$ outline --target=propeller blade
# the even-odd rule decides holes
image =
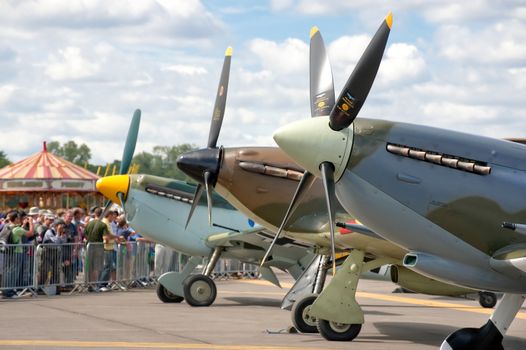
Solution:
[[[337,101],[330,115],[330,124],[331,129],[338,131],[347,127],[353,122],[360,110],[371,88],[380,65],[392,24],[392,15],[391,11],[379,28],[361,57],[339,96]]]
[[[266,252],[261,262],[260,267],[264,264],[268,258],[275,244],[279,238],[290,217],[294,212],[301,201],[305,193],[307,193],[311,186],[315,180],[315,176],[307,171],[305,171],[301,180],[293,196],[293,197],[281,224],[274,238]]]
[[[333,277],[336,272],[335,249],[335,212],[334,205],[335,193],[334,172],[334,168],[332,164],[328,162],[323,162],[320,166],[320,170],[324,187],[327,206],[329,217],[330,232],[331,244],[331,255],[333,267]]]
[[[124,149],[122,157],[122,160],[119,172],[120,175],[127,174],[133,157],[137,140],[139,128],[140,123],[141,113],[140,109],[136,109],[134,113],[128,132]]]
[[[194,211],[198,203],[203,192],[203,186],[200,184],[198,184],[195,191],[193,199],[193,201],[187,220],[185,226],[185,231],[190,221]]]
[[[102,217],[105,217],[106,214],[108,210],[109,210],[113,203],[112,200],[108,200],[105,205],[102,213]]]
[[[213,203],[212,198],[212,187],[213,189],[212,180],[212,174],[208,171],[204,173],[204,179],[206,191],[207,198],[208,216],[209,225],[211,226],[212,224],[212,207]]]
[[[209,133],[209,137],[207,145],[208,148],[215,148],[216,146],[222,123],[225,110],[228,86],[229,80],[230,68],[232,52],[232,48],[228,47],[225,53],[225,57],[217,93],[215,104],[214,106],[212,120]]]
[[[322,36],[317,27],[312,27],[310,34],[310,58],[309,62],[310,68],[310,90],[311,112],[312,117],[326,116],[329,115],[335,104],[335,95],[334,90],[333,77],[329,59],[327,54]]]
[[[124,212],[125,212],[125,197],[123,193],[118,191],[117,196],[119,199],[120,200],[120,204]]]

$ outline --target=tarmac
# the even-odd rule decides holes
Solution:
[[[82,348],[99,349],[215,349],[254,350],[271,349],[275,350],[342,349],[437,349],[448,334],[461,327],[478,327],[484,324],[492,311],[480,307],[477,301],[464,299],[411,294],[393,294],[394,284],[384,281],[361,280],[359,285],[358,300],[365,313],[365,323],[359,336],[352,343],[330,342],[315,334],[300,334],[288,333],[287,329],[291,324],[289,311],[280,309],[281,300],[288,288],[280,289],[264,281],[256,280],[217,280],[218,296],[215,303],[209,307],[193,308],[186,304],[164,304],[157,297],[153,288],[137,289],[122,292],[90,293],[54,296],[23,297],[15,300],[0,300],[0,349],[78,349]],[[504,342],[505,349],[526,349],[526,311],[524,306],[510,328]],[[293,281],[285,275],[279,274],[284,286],[289,287]]]

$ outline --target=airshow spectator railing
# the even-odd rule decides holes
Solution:
[[[133,287],[144,287],[156,282],[153,263],[153,250],[154,243],[142,242],[127,242],[114,245],[114,250],[104,250],[103,243],[90,243],[38,244],[0,245],[0,290],[4,296],[22,295],[28,293],[53,295],[61,291],[72,293],[76,291],[99,290],[103,288],[112,289],[127,289]],[[241,278],[258,278],[257,265],[246,264],[233,259],[220,259],[215,268],[212,277],[218,279]],[[178,266],[183,263],[186,257],[177,255]]]
[[[35,291],[36,273],[35,260],[35,246],[31,244],[2,244],[0,247],[0,287],[4,296],[9,295],[14,295],[19,291],[23,293],[27,291],[34,293]]]

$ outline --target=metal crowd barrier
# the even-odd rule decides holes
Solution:
[[[152,267],[151,254],[152,244],[143,242],[127,242],[114,245],[113,250],[106,250],[103,243],[88,243],[86,251],[86,270],[84,284],[90,288],[96,289],[102,287],[114,289],[125,289],[136,286],[146,286],[154,282],[155,278]]]
[[[72,293],[103,288],[124,290],[134,287],[144,287],[156,283],[157,275],[153,265],[153,251],[154,243],[138,242],[127,242],[116,244],[112,250],[105,250],[103,243],[89,243],[39,244],[0,245],[0,290],[4,296],[20,295],[29,293],[35,295],[42,293],[50,295],[56,294],[60,291]],[[232,259],[219,259],[211,278],[221,279],[240,278],[258,278],[257,266],[240,262]],[[174,252],[169,265],[171,269],[180,270],[187,257]],[[157,274],[162,274],[162,268]]]
[[[239,260],[231,259],[220,259],[217,263],[215,267],[211,277],[214,279],[220,280],[238,278],[245,278],[254,279],[259,278],[259,274],[257,265],[245,263],[240,262]]]
[[[0,246],[0,284],[3,295],[13,295],[20,292],[23,293],[27,292],[35,293],[34,289],[36,276],[35,273],[35,246],[31,244],[8,244]]]

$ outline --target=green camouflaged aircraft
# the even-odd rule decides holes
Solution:
[[[526,146],[512,142],[417,125],[356,117],[370,90],[383,55],[392,22],[390,14],[382,24],[356,66],[335,103],[324,98],[334,94],[333,89],[316,91],[311,96],[312,119],[292,123],[277,130],[273,137],[280,147],[306,170],[302,183],[314,177],[322,178],[330,214],[334,222],[334,204],[337,198],[344,208],[377,233],[408,251],[403,260],[404,266],[435,279],[471,288],[506,293],[486,324],[480,328],[465,328],[452,333],[442,344],[442,349],[502,349],[503,336],[523,304],[526,291],[526,205],[524,194],[526,187]],[[340,271],[312,305],[311,313],[321,319],[332,319],[349,300],[347,293],[342,293],[345,284],[354,280],[359,273],[363,256],[352,252]],[[343,328],[358,330],[360,321],[350,314],[339,321]],[[290,207],[305,190],[300,188]]]

